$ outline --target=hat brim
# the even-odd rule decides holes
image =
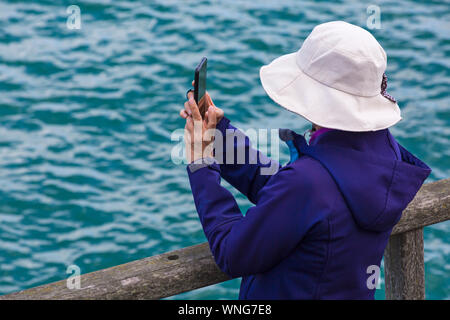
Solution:
[[[284,108],[301,116],[309,121],[322,127],[356,132],[381,130],[390,127],[401,120],[400,110],[397,104],[387,99],[380,94],[369,97],[359,96],[347,93],[330,87],[310,77],[301,70],[296,61],[296,52],[279,57],[268,65],[261,67],[260,72],[260,77],[263,88],[272,100]]]

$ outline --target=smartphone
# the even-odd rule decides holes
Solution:
[[[207,58],[203,57],[201,61],[198,65],[195,70],[195,75],[194,94],[194,98],[199,108],[200,113],[203,119],[207,108],[205,100],[206,86],[207,63]]]

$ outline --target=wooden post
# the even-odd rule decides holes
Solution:
[[[425,299],[425,284],[424,261],[423,227],[414,230],[394,235],[392,235],[386,248],[384,257],[385,275],[386,299],[391,300],[421,300]]]

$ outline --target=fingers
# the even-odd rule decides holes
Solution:
[[[181,109],[179,114],[181,115],[179,116],[185,119],[188,117],[189,117],[189,115],[186,111],[185,109]]]
[[[189,92],[188,95],[188,99],[189,97],[188,103],[192,116],[195,121],[201,121],[202,119],[199,109],[196,102],[195,103],[193,92]]]
[[[189,103],[187,100],[184,105],[185,109],[186,112],[188,116],[191,116],[192,114],[192,112],[190,108]]]
[[[186,129],[194,135],[194,130],[195,126],[198,122],[203,123],[203,129],[215,129],[219,120],[223,117],[223,110],[215,106],[208,92],[205,93],[204,100],[204,104],[206,104],[207,108],[206,112],[203,120],[200,113],[199,108],[194,98],[194,94],[192,91],[187,93],[188,100],[184,105],[184,110],[180,110],[180,116],[186,120]],[[195,86],[195,81],[192,81],[192,85]]]
[[[206,92],[205,96],[205,100],[207,104],[208,107],[212,106],[214,111],[216,115],[216,121],[219,122],[222,118],[224,115],[224,111],[221,109],[215,106],[215,105],[210,96],[208,92]]]
[[[192,86],[195,86],[195,80],[192,81]]]
[[[205,113],[205,125],[204,125],[206,130],[204,133],[204,141],[208,142],[208,143],[213,141],[214,139],[215,134],[215,130],[217,123],[217,118],[216,113],[214,109],[214,106],[210,106],[206,112]]]
[[[185,128],[186,129],[190,132],[192,132],[194,127],[194,125],[193,121],[191,117],[187,117],[186,119],[186,123]]]
[[[207,120],[208,118],[207,124],[207,128],[210,129],[215,129],[217,124],[217,115],[214,108],[215,108],[214,106],[210,106],[208,109],[207,114]]]
[[[214,105],[214,103],[211,98],[208,92],[206,90],[205,97],[205,101],[207,106],[209,106]]]
[[[202,120],[197,120],[192,116],[188,116],[184,119],[186,119],[186,122],[185,129],[190,132],[191,135],[197,135],[201,137],[202,131]]]

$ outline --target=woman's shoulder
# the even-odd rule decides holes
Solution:
[[[311,190],[315,188],[324,188],[324,186],[334,185],[333,179],[327,170],[320,162],[315,159],[307,155],[303,155],[295,161],[286,165],[281,168],[277,174],[280,174],[292,184],[301,187],[307,187]]]

